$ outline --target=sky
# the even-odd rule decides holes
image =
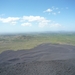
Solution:
[[[55,32],[58,31],[75,31],[75,0],[0,0],[0,33],[14,33],[35,32],[55,31]]]

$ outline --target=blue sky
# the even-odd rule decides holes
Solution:
[[[75,31],[75,0],[0,0],[0,33],[14,33],[29,32],[34,32],[49,31]]]

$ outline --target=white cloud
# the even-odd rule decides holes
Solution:
[[[52,21],[40,16],[23,16],[22,20],[24,20],[22,21],[27,23],[22,23],[21,26],[32,26],[35,22],[37,26],[38,24],[38,27],[42,28],[45,27],[53,27],[58,28],[56,27],[60,27],[62,26],[58,23],[54,23],[56,22]],[[56,13],[53,14],[56,15]]]
[[[39,27],[43,28],[44,27],[56,28],[58,28],[62,27],[62,25],[58,23],[50,22],[48,23],[39,23]]]
[[[49,22],[50,24],[51,20],[47,20],[46,18],[39,16],[23,16],[23,19],[22,20],[29,23],[30,22],[31,23],[35,23],[33,22],[38,23],[36,24],[40,27],[44,27],[48,25]]]
[[[51,21],[47,20],[42,20],[44,21],[39,22],[38,26],[39,24],[39,27],[44,27],[48,25]]]
[[[45,10],[44,12],[48,13],[50,15],[51,14],[55,15],[60,13],[60,11],[58,7],[51,6],[53,7],[50,9]]]
[[[45,17],[37,16],[23,16],[22,18],[16,17],[12,17],[4,18],[0,18],[0,21],[4,23],[8,23],[14,25],[17,23],[18,20],[18,23],[21,23],[21,26],[27,26],[31,27],[32,25],[36,25],[41,28],[46,27],[53,27],[54,28],[61,27],[61,25],[60,24],[55,22],[51,20],[46,19]],[[55,15],[56,15],[56,13],[52,13]],[[22,20],[22,21],[21,22],[21,20]]]
[[[25,21],[34,22],[35,21],[39,21],[37,22],[41,21],[45,19],[44,17],[36,16],[23,16],[22,20]]]
[[[10,24],[14,25],[18,22],[13,22],[15,21],[11,22]]]
[[[50,14],[57,15],[55,14],[60,14],[61,10],[70,9],[67,7],[58,9],[60,8],[52,6],[50,10],[50,8],[44,11],[44,12],[49,14],[50,16]]]
[[[53,23],[49,26],[52,27],[57,28],[63,26],[58,23]]]
[[[53,11],[53,10],[49,8],[50,9],[48,9],[43,12],[48,12],[49,13]]]
[[[21,26],[32,26],[32,24],[27,22],[28,23],[22,23]]]
[[[6,18],[0,18],[0,21],[4,23],[16,24],[16,21],[20,19],[19,17],[10,17]]]

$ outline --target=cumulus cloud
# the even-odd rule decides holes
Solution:
[[[62,25],[58,23],[53,23],[49,26],[51,27],[58,28],[58,27],[62,27]]]
[[[39,27],[44,28],[42,27],[47,27],[50,28],[48,27],[53,28],[58,28],[62,27],[62,25],[58,23],[51,22],[49,23],[45,23],[41,22],[40,24],[39,22]]]
[[[46,19],[45,17],[37,16],[23,16],[22,21],[22,22],[26,22],[27,23],[22,23],[21,26],[33,26],[31,25],[35,23],[39,26],[38,27],[42,28],[45,27],[53,27],[58,28],[56,27],[60,27],[62,26],[58,23],[55,23],[54,21]],[[55,15],[56,15],[56,13],[52,13]]]
[[[4,18],[0,18],[0,21],[4,23],[8,23],[14,25],[18,22],[19,24],[20,22],[21,26],[32,27],[30,26],[38,25],[36,26],[42,28],[47,27],[51,27],[55,28],[60,27],[62,26],[58,23],[55,23],[54,21],[46,19],[45,17],[37,16],[24,16],[20,18],[18,17],[12,17]],[[56,15],[56,13],[52,13],[55,15]],[[21,20],[22,20],[22,21],[21,22]]]
[[[57,7],[52,6],[51,9],[48,9],[43,12],[54,15],[61,13],[60,12],[59,8]]]
[[[21,26],[32,26],[32,24],[27,22],[28,23],[22,23]]]
[[[49,25],[47,24],[51,22],[51,20],[47,20],[46,18],[39,16],[23,16],[22,20],[26,22],[32,22],[30,23],[36,22],[37,23],[39,27],[43,27],[47,25]]]
[[[53,11],[53,10],[49,8],[50,9],[48,9],[43,12],[48,12],[49,13]]]
[[[60,8],[52,6],[53,7],[49,8],[43,12],[50,14],[48,15],[56,15],[60,14],[61,10],[66,10],[64,9],[68,10],[70,8],[68,7]]]
[[[10,24],[14,25],[18,22],[12,21],[14,22],[10,22]]]
[[[44,27],[48,25],[51,21],[47,20],[42,20],[44,21],[39,22],[38,26],[39,24],[39,27]]]
[[[16,21],[20,19],[19,17],[10,17],[6,18],[0,18],[0,21],[4,23],[16,24]]]
[[[36,16],[23,16],[22,20],[25,21],[34,22],[35,21],[39,21],[37,22],[41,21],[45,19],[44,17]]]

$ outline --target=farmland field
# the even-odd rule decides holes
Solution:
[[[27,49],[27,50],[35,47],[40,44],[46,43],[59,44],[65,44],[74,45],[75,47],[75,33],[70,33],[72,32],[68,33],[36,33],[22,34],[17,34],[9,35],[11,34],[7,35],[0,35],[0,53],[7,50],[16,50]]]

